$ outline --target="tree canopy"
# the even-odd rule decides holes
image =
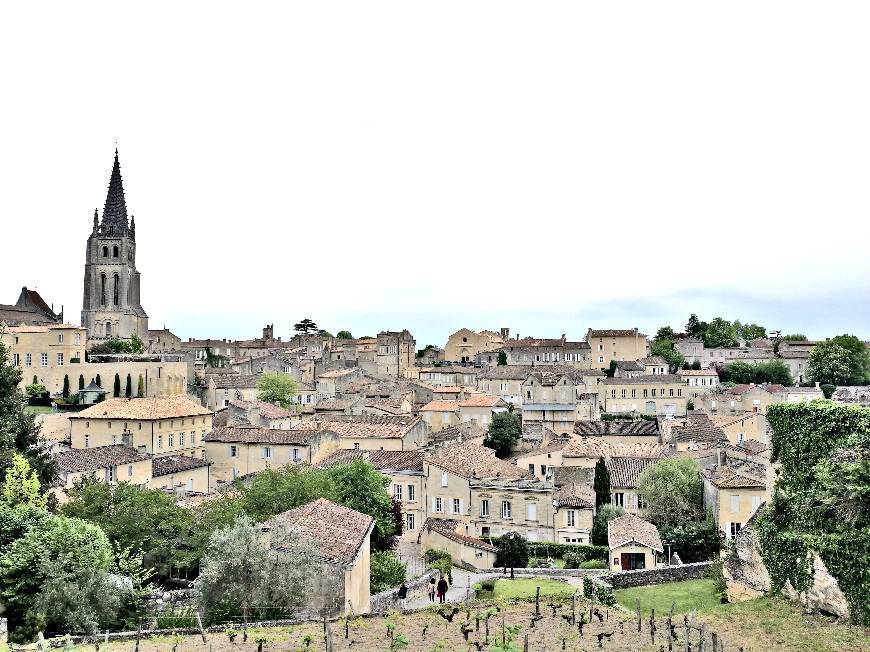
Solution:
[[[279,406],[288,409],[299,394],[299,383],[291,376],[284,374],[264,374],[258,380],[256,386],[259,400]]]
[[[807,375],[814,382],[836,385],[844,385],[849,383],[852,378],[853,370],[853,362],[849,351],[832,340],[828,340],[818,344],[811,350],[807,364]]]
[[[337,339],[349,340],[353,339],[353,337],[350,331],[346,330],[340,330],[336,335]]]
[[[501,458],[507,457],[510,453],[514,444],[518,441],[522,433],[521,425],[516,416],[508,412],[502,412],[494,415],[491,421],[484,441],[484,445],[495,450],[497,456]]]
[[[843,334],[832,338],[830,341],[846,350],[849,358],[849,378],[846,384],[855,385],[862,385],[870,383],[870,354],[864,342],[854,335]]]
[[[720,379],[724,382],[739,384],[754,383],[758,384],[765,383],[774,383],[789,386],[795,384],[787,365],[780,359],[773,359],[769,361],[751,364],[739,360],[728,363],[720,373]]]
[[[297,333],[306,334],[317,332],[318,328],[315,322],[309,318],[305,318],[299,322],[294,325],[294,329]]]
[[[639,477],[637,489],[647,504],[647,519],[659,526],[668,526],[675,527],[687,521],[697,522],[703,514],[702,501],[702,485],[699,474],[700,468],[692,458],[672,458],[662,460],[644,470]]]

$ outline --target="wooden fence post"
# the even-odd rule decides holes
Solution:
[[[656,626],[655,621],[655,610],[653,607],[651,610],[651,614],[649,622],[650,626],[651,641],[654,645],[655,641]]]
[[[637,627],[637,631],[639,634],[642,630],[641,610],[640,607],[640,599],[636,597],[636,605]]]
[[[202,620],[198,610],[194,613],[196,613],[196,617],[198,625],[201,635],[203,643],[205,644],[207,643],[207,639]]]
[[[540,586],[536,587],[535,607],[535,611],[536,615],[540,614],[539,599],[540,601]]]

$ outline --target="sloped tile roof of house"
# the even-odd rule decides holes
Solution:
[[[132,463],[149,459],[151,456],[138,450],[122,444],[117,444],[83,449],[73,449],[62,451],[53,457],[59,472],[64,473],[72,473],[86,471],[92,471],[113,466]]]
[[[587,337],[644,337],[646,336],[636,330],[630,329],[589,329]]]
[[[215,428],[201,439],[205,442],[243,443],[248,444],[308,445],[315,436],[322,431],[308,428],[292,429],[275,429],[244,425],[237,426],[225,426]]]
[[[626,458],[614,457],[612,458],[606,458],[605,462],[610,478],[611,487],[622,488],[636,488],[639,476],[648,468],[658,462],[658,459],[642,458]]]
[[[337,369],[325,372],[318,374],[317,378],[322,378],[333,379],[345,377],[350,375],[356,372],[356,369],[348,368],[342,369]]]
[[[459,407],[494,407],[503,402],[500,397],[483,394],[477,394],[468,397],[465,399],[459,402]]]
[[[581,420],[574,423],[574,433],[586,436],[595,436],[608,435],[612,436],[621,435],[629,435],[633,436],[642,435],[647,435],[654,436],[659,434],[659,429],[657,421],[651,420],[624,420],[602,421],[593,421]]]
[[[709,470],[704,471],[704,474],[715,487],[722,488],[754,488],[763,489],[766,487],[764,480],[754,477],[747,473],[737,470],[730,466],[720,466]]]
[[[473,442],[463,442],[444,446],[426,458],[429,463],[464,478],[495,478],[507,480],[532,479],[526,471],[514,465],[497,458],[493,450]]]
[[[588,458],[613,457],[631,457],[655,459],[660,459],[666,456],[668,452],[668,445],[657,443],[622,444],[614,442],[609,442],[599,438],[583,437],[573,439],[563,451],[563,457],[584,457]]]
[[[376,469],[383,472],[392,471],[401,472],[401,471],[422,473],[423,469],[424,451],[420,450],[412,451],[371,451],[359,449],[344,449],[336,451],[321,461],[319,466],[326,468],[338,464],[347,464],[357,460],[366,460]]]
[[[261,528],[279,537],[285,528],[288,535],[313,543],[319,556],[326,561],[346,567],[352,565],[373,526],[372,517],[335,503],[324,498],[320,498],[300,507],[281,513],[262,524]],[[281,539],[273,541],[272,546],[281,549]]]
[[[255,388],[258,380],[258,376],[250,375],[220,375],[218,376],[212,376],[211,379],[216,389],[246,389]]]
[[[421,422],[421,417],[408,415],[375,415],[371,414],[347,415],[318,414],[312,419],[316,423],[321,424],[323,428],[337,433],[340,437],[351,438],[402,438]]]
[[[602,384],[607,385],[638,384],[660,385],[663,384],[678,383],[682,384],[680,377],[675,374],[657,374],[655,375],[645,375],[629,378],[623,377],[619,378],[615,377],[608,377],[603,379]]]
[[[570,483],[558,488],[554,495],[554,500],[557,507],[578,507],[591,509],[595,507],[595,494],[591,487],[574,483]]]
[[[432,400],[423,406],[420,410],[420,412],[457,412],[459,408],[459,404],[457,401],[447,400]]]
[[[727,441],[727,437],[721,427],[716,426],[705,413],[693,412],[688,417],[684,425],[674,425],[671,430],[671,436],[674,441],[681,442],[689,441],[704,442],[723,442]]]
[[[430,517],[424,522],[422,530],[428,529],[434,531],[448,539],[461,544],[495,553],[497,547],[480,539],[459,533],[456,528],[459,526],[459,521],[451,519],[442,519]]]
[[[174,455],[152,458],[152,477],[158,477],[168,475],[174,473],[188,471],[197,468],[206,467],[212,464],[210,461],[200,458],[190,456]]]
[[[141,420],[148,420],[211,415],[211,411],[200,404],[183,395],[172,395],[174,396],[143,398],[112,398],[96,404],[81,411],[70,415],[70,418],[81,419],[97,419],[101,418]]]
[[[681,377],[699,376],[700,377],[718,377],[717,372],[713,369],[702,369],[698,370],[694,369],[682,369],[677,372],[677,375]]]
[[[611,521],[608,525],[608,544],[610,550],[634,542],[650,548],[659,552],[664,552],[660,535],[655,525],[633,514],[627,513]]]

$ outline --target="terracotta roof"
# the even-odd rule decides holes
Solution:
[[[531,372],[538,369],[530,365],[503,365],[489,368],[483,371],[478,377],[480,379],[503,380],[525,380]]]
[[[315,410],[325,411],[327,410],[342,411],[347,410],[353,407],[357,400],[358,399],[346,398],[326,398],[328,399],[323,399],[317,402],[315,406]]]
[[[704,472],[705,477],[707,477],[713,485],[719,488],[756,488],[765,489],[765,481],[740,472],[729,466],[720,466]]]
[[[276,405],[262,401],[257,401],[256,404],[262,417],[269,419],[278,419],[290,417],[293,413],[288,410]]]
[[[445,446],[436,450],[431,456],[427,456],[427,461],[431,464],[465,478],[494,478],[510,480],[531,479],[527,471],[497,458],[493,450],[473,442],[463,442]]]
[[[340,437],[351,438],[402,438],[421,422],[421,418],[412,416],[375,415],[371,414],[353,415],[337,415],[319,414],[314,417],[314,422],[322,424],[324,428],[337,433]]]
[[[492,552],[498,550],[495,546],[480,539],[459,533],[456,529],[459,525],[459,521],[452,519],[442,519],[431,517],[424,522],[423,529],[428,529],[436,532],[448,539],[461,544],[480,549]]]
[[[714,424],[706,414],[697,412],[690,414],[686,420],[684,425],[674,425],[671,430],[671,436],[674,441],[681,442],[689,441],[704,442],[720,442],[727,441],[727,437],[722,429]]]
[[[310,444],[312,438],[320,431],[313,429],[272,429],[255,426],[242,425],[238,426],[225,426],[215,428],[202,438],[202,442],[224,442],[228,443],[306,445]]]
[[[132,463],[149,459],[150,455],[146,453],[142,453],[135,449],[121,444],[82,449],[72,449],[60,452],[54,458],[58,471],[62,473],[71,473],[96,470],[113,466]]]
[[[504,403],[500,397],[483,394],[477,394],[468,397],[465,399],[459,402],[459,407],[494,407],[500,403]]]
[[[668,448],[665,444],[653,443],[622,444],[615,442],[611,442],[598,438],[577,437],[573,439],[563,450],[563,457],[580,457],[593,458],[620,457],[624,458],[629,457],[655,459],[661,459],[667,455]]]
[[[642,458],[631,458],[615,457],[613,458],[606,458],[605,462],[610,478],[611,487],[626,488],[636,488],[639,476],[645,470],[659,461],[658,459]]]
[[[769,446],[763,442],[751,439],[747,439],[736,446],[740,449],[742,449],[754,455],[757,455],[769,449]]]
[[[591,509],[595,507],[595,493],[592,488],[584,485],[579,485],[575,483],[571,483],[558,488],[554,495],[554,500],[557,507],[578,507]]]
[[[164,397],[140,398],[112,398],[96,404],[82,411],[70,415],[70,418],[83,419],[97,419],[101,418],[143,420],[148,420],[197,416],[212,415],[211,411],[184,395],[175,395]]]
[[[287,528],[289,534],[314,544],[320,557],[326,561],[344,566],[352,565],[373,526],[372,517],[340,505],[326,499],[320,498],[305,505],[282,513],[266,521],[262,527],[280,532],[280,528]],[[274,547],[281,548],[281,541],[273,542]]]
[[[197,468],[206,467],[213,463],[204,459],[190,456],[172,455],[168,456],[157,457],[152,459],[152,476],[157,477],[190,470]]]
[[[13,333],[46,333],[55,330],[66,330],[70,329],[81,330],[86,330],[84,327],[67,324],[55,323],[57,324],[35,325],[30,325],[10,326],[6,328],[6,332]]]
[[[229,423],[230,412],[227,408],[222,408],[215,412],[212,423],[213,428],[215,428],[228,425]]]
[[[220,375],[220,376],[210,378],[216,389],[240,389],[255,388],[259,377],[252,375]]]
[[[574,423],[574,433],[586,436],[617,435],[628,435],[632,436],[643,435],[657,436],[659,433],[659,429],[657,421],[644,420],[624,420],[602,421],[591,421],[581,420]]]
[[[347,464],[359,459],[368,461],[376,469],[383,472],[393,471],[398,472],[406,471],[423,473],[424,452],[422,450],[410,451],[370,451],[358,449],[343,449],[336,451],[321,461],[319,466],[328,467],[338,464]]]
[[[420,410],[420,412],[457,412],[459,408],[459,404],[457,401],[445,400],[432,400],[423,406]]]
[[[602,329],[598,330],[594,329],[589,329],[586,337],[632,337],[636,336],[641,337],[645,337],[645,335],[632,329],[625,330],[615,329]]]
[[[659,356],[651,356],[640,359],[638,362],[643,365],[657,365],[661,366],[664,365],[668,365],[668,363],[663,357]]]
[[[631,543],[637,543],[659,552],[664,552],[660,535],[655,525],[631,513],[627,513],[611,521],[608,525],[608,544],[610,550]]]
[[[467,392],[476,392],[476,388],[468,386],[443,386],[437,387],[437,386],[432,390],[434,394],[435,393],[459,393],[464,391]]]
[[[347,376],[355,373],[356,369],[348,368],[339,369],[328,371],[318,374],[317,378],[339,378]]]
[[[676,383],[683,384],[678,375],[674,374],[659,374],[655,375],[644,375],[631,378],[624,378],[608,377],[603,380],[601,384],[608,385],[637,384],[659,385],[664,384]]]
[[[466,423],[457,424],[429,434],[429,442],[444,442],[461,439],[463,440],[474,439],[486,436],[487,431],[473,421]]]
[[[504,342],[503,349],[554,347],[589,349],[590,347],[586,341],[572,341],[559,338],[543,339],[529,337],[520,339],[509,339]]]
[[[644,371],[644,365],[637,361],[617,361],[616,365],[618,369],[625,371]]]
[[[723,428],[743,421],[756,419],[760,415],[757,413],[745,413],[747,414],[729,415],[709,415],[708,417],[712,424],[721,428]]]

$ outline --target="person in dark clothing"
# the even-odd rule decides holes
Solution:
[[[446,580],[442,574],[437,584],[437,590],[439,598],[439,603],[445,603],[446,599],[446,595],[448,588],[448,584]]]
[[[406,603],[408,588],[404,581],[397,591],[397,596],[399,600],[400,609],[404,611],[407,608]]]
[[[436,594],[436,587],[437,581],[434,575],[430,576],[429,589],[429,596],[430,602],[434,603]]]

